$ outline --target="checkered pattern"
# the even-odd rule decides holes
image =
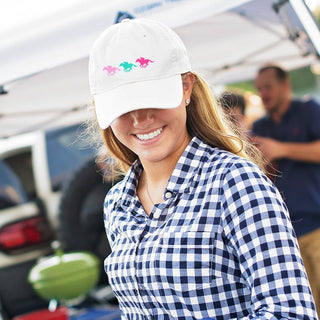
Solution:
[[[105,268],[125,319],[140,320],[145,319],[214,319],[218,320],[241,319],[317,319],[314,304],[296,240],[286,208],[277,190],[255,165],[248,161],[222,150],[208,146],[197,138],[193,138],[178,162],[164,192],[165,202],[155,205],[149,217],[145,213],[135,191],[142,168],[137,160],[125,178],[110,191],[105,200],[105,226],[113,252],[105,259]]]

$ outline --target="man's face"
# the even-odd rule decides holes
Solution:
[[[271,113],[279,111],[285,101],[287,93],[287,84],[285,81],[281,81],[277,79],[275,70],[270,69],[262,72],[258,74],[255,81],[255,85],[261,98],[265,108],[267,112]]]

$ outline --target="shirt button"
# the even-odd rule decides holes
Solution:
[[[158,211],[154,213],[154,218],[157,219],[160,217],[161,213],[162,212]]]
[[[165,194],[165,198],[168,199],[170,199],[172,196],[172,192],[171,191],[167,191]]]

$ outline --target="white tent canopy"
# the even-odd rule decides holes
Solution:
[[[71,6],[64,9],[36,19],[27,25],[23,24],[9,30],[0,31],[0,58],[1,68],[0,83],[5,83],[20,77],[87,57],[92,44],[99,34],[108,26],[116,22],[118,16],[127,14],[133,17],[146,17],[159,20],[174,28],[189,25],[215,15],[242,3],[249,2],[248,0],[196,0],[165,1],[145,0],[89,0],[76,2]]]
[[[174,28],[186,44],[194,71],[201,73],[213,86],[252,78],[260,65],[271,61],[280,64],[289,70],[317,62],[320,50],[320,40],[319,31],[306,8],[303,0],[196,0],[79,0],[63,11],[56,11],[27,25],[20,25],[13,29],[0,31],[0,82],[10,94],[0,96],[0,114],[4,115],[1,119],[0,136],[31,129],[45,123],[53,123],[52,119],[67,122],[76,116],[64,111],[88,104],[90,98],[87,76],[88,54],[92,44],[99,34],[108,26],[128,16],[133,18],[146,17],[159,20]],[[19,115],[23,113],[24,124],[20,126]],[[26,121],[28,112],[32,117],[32,122]]]

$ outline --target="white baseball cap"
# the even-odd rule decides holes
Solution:
[[[97,119],[101,128],[105,129],[117,118],[123,114],[137,109],[152,108],[168,109],[177,107],[181,104],[183,96],[183,88],[181,75],[191,70],[189,59],[183,42],[173,30],[160,22],[147,19],[126,19],[120,23],[112,25],[103,32],[95,42],[90,53],[89,66],[89,80],[91,93],[94,97]]]

